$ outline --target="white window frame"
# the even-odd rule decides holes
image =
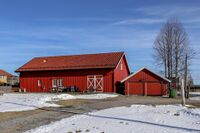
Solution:
[[[41,80],[38,80],[38,87],[41,87]]]
[[[52,79],[52,87],[63,87],[63,79]]]

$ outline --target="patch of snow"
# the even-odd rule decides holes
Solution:
[[[190,94],[195,95],[200,95],[200,92],[190,92]]]
[[[74,132],[81,131],[81,133],[87,133],[85,132],[94,133],[102,133],[100,132],[109,133],[131,133],[135,132],[146,133],[146,132],[151,133],[159,132],[166,133],[171,133],[171,132],[175,133],[196,132],[200,132],[200,109],[189,109],[180,105],[163,105],[157,106],[137,105],[133,105],[130,107],[120,107],[112,108],[86,114],[81,115],[77,115],[67,118],[63,119],[60,121],[54,122],[48,125],[45,125],[28,131],[25,133],[59,133]]]
[[[52,97],[56,95],[48,94],[17,94],[7,93],[2,96],[0,96],[0,112],[18,111],[32,110],[38,108],[40,108],[46,106],[59,106],[55,104],[54,103],[46,102],[46,98],[47,99],[50,97]]]
[[[200,101],[200,97],[191,97],[188,99],[193,100],[195,100]]]
[[[100,99],[113,98],[119,96],[115,94],[89,94],[87,95],[76,95],[74,96],[78,99]]]
[[[200,101],[200,92],[190,92],[190,100],[196,100]]]
[[[68,94],[58,94],[60,95],[56,95],[52,97],[48,97],[44,100],[47,101],[53,101],[66,100],[76,99],[76,97],[72,95]]]
[[[39,93],[28,93],[24,94],[16,93],[7,93],[2,96],[0,96],[0,112],[20,111],[31,110],[44,107],[56,107],[60,106],[52,102],[61,100],[80,99],[103,99],[111,97],[115,97],[118,95],[110,94],[98,94],[80,95],[61,94],[57,94]]]

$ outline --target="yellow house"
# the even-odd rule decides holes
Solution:
[[[0,69],[0,84],[9,84],[11,76],[12,78],[13,76],[13,75],[5,71]]]

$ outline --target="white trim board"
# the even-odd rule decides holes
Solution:
[[[156,73],[145,67],[144,67],[140,69],[134,73],[133,73],[127,77],[122,80],[121,79],[121,83],[125,82],[127,80],[141,71],[145,69],[149,71],[159,77],[163,79],[168,82],[172,82],[170,80]]]
[[[125,52],[123,52],[123,54],[115,68],[116,70],[117,68],[123,59],[124,58],[125,58],[125,62],[129,73],[130,73],[130,69],[128,63]]]

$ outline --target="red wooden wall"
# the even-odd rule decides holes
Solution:
[[[166,95],[167,93],[167,88],[168,82],[159,77],[151,72],[145,69],[143,69],[143,70],[139,72],[130,78],[126,81],[125,82],[125,94],[131,94],[144,95],[146,91],[147,95]],[[147,90],[145,90],[145,85],[147,89]],[[129,90],[128,88],[129,85]]]
[[[124,55],[115,69],[97,69],[77,70],[70,70],[50,71],[40,71],[20,72],[20,88],[26,88],[28,93],[29,92],[49,92],[49,91],[52,87],[52,79],[63,79],[64,83],[62,84],[65,86],[74,86],[78,87],[80,91],[85,91],[87,88],[87,76],[90,75],[103,75],[103,92],[116,92],[116,82],[120,82],[123,78],[127,77],[129,73],[129,68]],[[42,81],[41,82],[41,87],[38,87],[38,80]]]
[[[49,92],[49,90],[52,86],[52,79],[63,79],[64,83],[63,82],[64,86],[74,86],[74,85],[80,89],[80,91],[83,91],[87,89],[87,75],[103,75],[103,92],[113,92],[114,83],[113,82],[113,70],[111,69],[93,69],[89,70],[78,70],[58,71],[51,71],[25,72],[21,72],[20,75],[20,88],[26,88],[27,90],[27,92]],[[41,80],[41,87],[38,87],[38,80]],[[44,89],[45,87],[45,91]]]
[[[119,82],[123,79],[129,75],[129,70],[128,65],[126,61],[125,56],[123,56],[122,60],[121,60],[116,68],[115,67],[114,74],[114,83]],[[116,91],[116,86],[115,84],[114,91],[115,93]],[[122,66],[122,70],[121,68]]]

